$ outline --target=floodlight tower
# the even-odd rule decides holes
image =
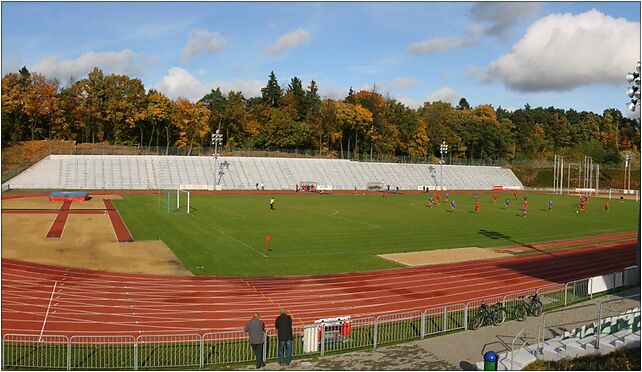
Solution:
[[[633,85],[627,90],[627,96],[632,99],[627,106],[631,112],[640,111],[640,61],[637,62],[635,72],[629,73],[625,76],[627,81]],[[636,259],[638,268],[638,283],[639,283],[641,243],[640,236],[640,224],[642,212],[638,207],[638,226],[637,249],[637,255]],[[630,160],[628,160],[627,164],[630,168]],[[638,113],[638,124],[640,121],[640,117]],[[627,159],[629,158],[630,154],[628,154]],[[629,181],[630,183],[630,176]]]
[[[219,129],[216,130],[216,132],[211,134],[211,144],[215,146],[214,154],[213,155],[215,159],[215,189],[217,189],[219,184],[218,169],[218,146],[223,144],[223,136],[220,132],[220,122],[219,124]]]
[[[638,61],[636,65],[636,71],[628,73],[626,77],[627,82],[631,83],[631,87],[627,90],[627,94],[631,99],[627,106],[631,112],[639,111],[640,103],[640,61]]]
[[[444,154],[447,154],[448,148],[448,144],[444,141],[443,140],[441,145],[440,143],[441,164],[440,167],[441,172],[440,179],[440,186],[443,191],[443,172],[444,158]]]

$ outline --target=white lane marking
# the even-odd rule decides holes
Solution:
[[[51,306],[55,292],[57,284],[57,281],[55,281],[51,294],[45,317],[43,323],[42,327],[40,332],[39,341],[42,341],[42,335],[43,335],[47,320]]]

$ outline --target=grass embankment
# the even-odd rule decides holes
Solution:
[[[585,214],[577,214],[577,197],[555,196],[553,212],[546,212],[547,195],[529,195],[529,216],[521,218],[521,195],[516,201],[511,194],[500,194],[496,206],[492,201],[492,194],[480,194],[481,214],[473,214],[474,195],[470,194],[449,194],[458,204],[454,213],[446,203],[430,208],[426,207],[427,195],[391,195],[385,198],[377,195],[276,195],[276,211],[271,211],[268,204],[271,194],[267,192],[263,195],[192,195],[192,213],[176,212],[167,213],[167,198],[156,195],[128,195],[115,202],[136,241],[162,239],[195,275],[229,275],[236,276],[317,274],[360,271],[398,267],[395,263],[379,258],[377,254],[429,250],[459,247],[493,247],[517,245],[636,230],[638,203],[631,201],[611,203],[610,212],[604,213],[602,200],[592,199]],[[267,235],[271,236],[269,257],[264,256]],[[512,199],[508,210],[502,207],[504,198]],[[176,203],[174,191],[170,204]]]
[[[635,371],[639,371],[641,366],[640,361],[640,347],[631,349],[621,348],[607,355],[591,355],[575,359],[563,359],[559,361],[552,361],[548,362],[539,360],[527,366],[523,370],[537,371],[542,370],[553,370],[570,371],[574,370],[581,371],[618,370]]]

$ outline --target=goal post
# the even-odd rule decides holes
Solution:
[[[638,202],[639,200],[639,190],[627,189],[615,189],[609,188],[609,195],[608,197],[610,201],[612,198],[621,199],[619,198],[626,199],[631,199],[635,198],[635,201]],[[631,196],[626,196],[629,195]]]
[[[191,213],[190,212],[190,203],[191,199],[190,195],[190,191],[179,188],[176,193],[176,208],[177,210],[181,210],[181,195],[182,193],[184,197],[183,199],[183,203],[187,205],[185,205],[187,214]]]

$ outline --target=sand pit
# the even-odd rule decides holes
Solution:
[[[122,196],[118,195],[94,195],[90,194],[90,200],[79,202],[73,202],[70,209],[105,209],[105,206],[103,202],[104,199],[114,200],[118,199],[122,199]]]
[[[469,261],[485,259],[512,256],[509,254],[496,252],[491,249],[484,249],[476,247],[470,247],[468,248],[458,248],[427,251],[400,253],[378,255],[379,257],[396,262],[403,265],[410,266],[419,266]]]
[[[49,239],[45,237],[56,216],[55,214],[2,214],[2,257],[25,261],[59,266],[128,273],[140,273],[166,275],[191,275],[169,248],[162,241],[148,241],[125,243],[118,243],[108,214],[70,214],[60,239]]]

